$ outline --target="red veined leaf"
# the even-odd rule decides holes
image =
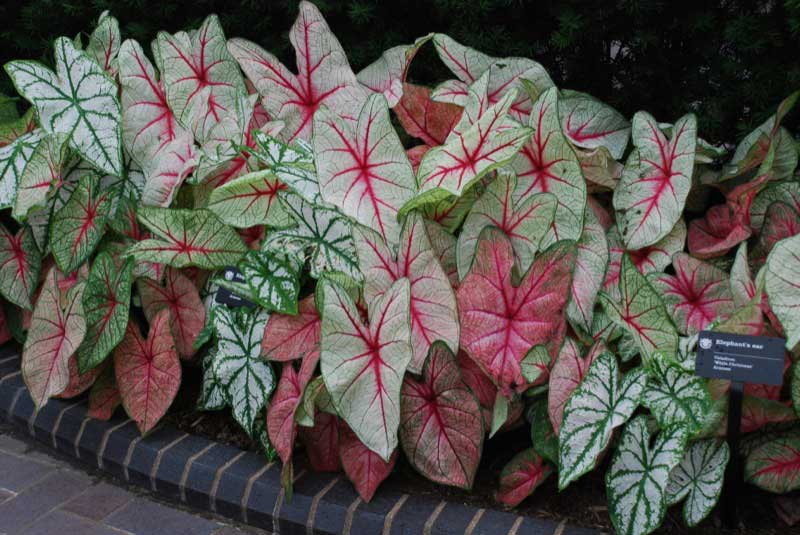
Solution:
[[[145,182],[141,198],[142,205],[166,207],[171,204],[175,193],[187,177],[194,169],[199,160],[199,157],[190,132],[183,131],[179,133],[169,142],[163,145],[159,151],[148,158],[143,166],[145,177]]]
[[[319,354],[320,328],[320,320],[312,294],[299,302],[297,315],[279,314],[272,314],[267,323],[262,341],[262,355],[269,360],[285,362],[291,360],[313,358]]]
[[[456,233],[476,201],[481,195],[485,189],[480,182],[476,186],[469,189],[460,196],[450,196],[440,201],[424,206],[423,212],[426,218],[431,220],[442,226],[444,230],[452,234]]]
[[[548,412],[551,423],[556,436],[559,432],[563,416],[564,406],[574,390],[578,387],[588,370],[596,355],[602,353],[605,349],[605,344],[601,341],[596,342],[585,357],[581,355],[580,347],[572,338],[567,337],[556,358],[550,373],[548,393]]]
[[[239,229],[238,232],[243,241],[250,250],[260,250],[262,241],[264,240],[266,230],[264,226],[257,225],[243,229]]]
[[[303,395],[306,386],[310,380],[316,366],[318,359],[313,355],[304,360],[299,373],[294,368],[291,362],[284,363],[281,377],[267,409],[267,429],[270,440],[284,463],[288,463],[291,457],[297,432],[294,415]]]
[[[98,368],[90,370],[84,373],[80,373],[76,356],[74,355],[68,359],[69,381],[67,388],[56,397],[66,399],[75,397],[81,394],[93,386],[100,374],[102,370]]]
[[[763,489],[776,493],[783,494],[800,488],[800,440],[796,437],[780,437],[772,440],[758,447],[749,454],[745,463],[745,479]]]
[[[697,140],[695,116],[690,114],[679,119],[672,129],[673,135],[668,139],[660,129],[655,119],[646,112],[637,112],[633,120],[633,142],[636,148],[628,158],[619,185],[614,192],[613,201],[621,236],[628,249],[636,250],[657,243],[668,235],[680,218],[690,189]]]
[[[420,164],[424,156],[431,148],[430,146],[422,144],[424,145],[419,145],[407,150],[406,155],[413,169],[414,173],[417,173]]]
[[[253,172],[227,182],[215,188],[209,198],[207,207],[219,217],[225,223],[238,228],[246,228],[258,225],[268,225],[272,227],[285,227],[290,225],[290,218],[285,210],[278,200],[278,192],[288,189],[270,170]]]
[[[334,472],[339,470],[341,466],[339,454],[339,417],[326,412],[319,412],[315,418],[313,427],[300,427],[300,437],[304,444],[312,467],[315,471],[326,472]]]
[[[704,329],[717,319],[725,319],[733,313],[733,300],[727,274],[714,266],[692,257],[685,253],[678,253],[673,258],[674,276],[663,273],[656,276],[653,280],[655,287],[661,290],[663,299],[681,334],[692,335]]]
[[[560,346],[566,329],[565,312],[576,254],[575,242],[560,242],[540,253],[517,287],[512,283],[513,251],[509,240],[498,230],[489,227],[480,236],[472,268],[457,290],[458,307],[461,320],[461,346],[502,391],[507,392],[513,388],[525,389],[528,385],[521,372],[521,362],[532,346],[544,344],[552,358]]]
[[[456,252],[457,242],[456,238],[441,225],[435,221],[425,220],[425,227],[433,249],[437,257],[442,268],[450,281],[451,286],[456,287],[459,281],[457,266]]]
[[[369,303],[384,296],[396,281],[406,277],[410,282],[410,300],[411,338],[413,357],[407,368],[412,372],[420,373],[433,343],[439,339],[454,351],[458,350],[459,332],[458,315],[455,296],[448,279],[434,253],[421,216],[415,212],[407,216],[402,229],[397,256],[394,255],[378,234],[368,229],[354,229],[354,238],[360,269],[365,278],[364,299]]]
[[[748,259],[748,247],[747,242],[743,242],[738,248],[734,262],[730,272],[730,283],[732,296],[735,307],[741,307],[745,306],[752,300],[755,295],[757,290],[751,275]]]
[[[389,476],[396,462],[398,455],[398,449],[394,450],[387,462],[381,456],[366,447],[344,421],[340,419],[339,432],[339,449],[342,466],[347,476],[353,484],[364,502],[370,502],[380,484]]]
[[[106,366],[90,390],[88,404],[89,404],[87,414],[92,418],[107,421],[112,417],[116,409],[121,403],[121,399],[119,391],[117,387],[113,366]]]
[[[322,104],[354,122],[353,110],[360,110],[368,92],[358,82],[348,62],[344,51],[317,8],[311,2],[301,1],[299,8],[299,14],[290,32],[290,40],[296,52],[297,75],[293,74],[274,56],[255,44],[242,39],[231,39],[227,46],[263,99],[263,105],[272,119],[284,121],[286,125],[281,135],[290,141],[296,138],[311,140],[312,118],[315,112]]]
[[[423,369],[420,382],[407,375],[402,386],[400,442],[409,460],[419,472],[432,481],[465,489],[471,488],[481,456],[484,432],[479,403],[462,380],[456,359],[448,347],[437,343],[432,347],[430,356]]]
[[[410,64],[423,44],[432,39],[432,34],[418,38],[412,45],[401,45],[393,47],[383,52],[380,58],[360,71],[357,75],[357,80],[372,91],[384,95],[390,107],[394,108],[405,93],[405,82]]]
[[[745,396],[743,401],[742,410],[742,420],[741,431],[744,433],[750,433],[758,430],[770,423],[788,422],[796,420],[796,416],[788,401],[785,403],[760,397],[755,397]]]
[[[605,232],[592,211],[587,209],[585,216],[583,233],[577,243],[578,250],[571,288],[571,294],[567,309],[567,317],[575,327],[589,333],[591,329],[598,292],[603,284],[609,257],[609,250]]]
[[[66,134],[48,134],[36,146],[18,177],[12,215],[18,221],[25,220],[29,214],[38,209],[46,209],[48,205],[48,198],[53,195],[52,188],[64,180],[65,166],[71,163],[71,157]]]
[[[589,149],[607,148],[613,158],[622,158],[627,145],[631,130],[630,123],[616,110],[587,94],[573,92],[563,99],[559,108],[559,112],[564,132],[573,144]]]
[[[22,376],[37,408],[41,408],[49,398],[62,392],[68,387],[70,378],[69,361],[82,341],[86,330],[81,301],[85,283],[80,283],[67,292],[61,290],[59,286],[65,277],[56,267],[52,267],[46,276],[35,305],[22,353]]]
[[[169,310],[163,310],[152,319],[147,339],[143,338],[135,324],[129,323],[124,339],[114,350],[114,366],[116,379],[123,405],[127,413],[136,423],[142,434],[149,432],[167,411],[178,391],[181,381],[181,366],[172,335],[169,329]]]
[[[538,486],[550,475],[552,469],[533,449],[533,447],[517,454],[503,469],[500,476],[500,487],[496,495],[497,501],[511,507],[516,506],[533,493]]]
[[[463,351],[459,351],[457,356],[459,368],[461,372],[463,381],[465,382],[484,408],[492,410],[497,394],[497,388],[492,381],[474,361]]]
[[[764,317],[762,310],[762,299],[761,292],[759,292],[759,298],[741,307],[733,308],[734,312],[723,321],[715,326],[714,330],[721,332],[755,336],[760,336],[764,335],[765,326]]]
[[[770,185],[757,194],[750,208],[751,226],[754,230],[759,231],[763,225],[767,210],[774,202],[782,202],[795,209],[795,211],[800,212],[800,182],[792,181],[784,182]]]
[[[90,36],[86,48],[86,53],[96,61],[110,77],[115,78],[118,70],[118,56],[120,48],[121,38],[118,20],[110,15],[108,11],[103,11],[99,17],[95,28]]]
[[[161,286],[160,282],[149,279],[139,279],[138,287],[146,317],[151,323],[162,310],[168,309],[169,325],[178,354],[184,357],[192,357],[195,353],[194,343],[205,324],[205,311],[196,286],[178,270],[169,268],[166,272],[165,279],[165,285]]]
[[[768,255],[776,243],[784,239],[800,234],[800,213],[792,207],[782,202],[778,201],[769,206],[767,210],[757,246],[754,251],[754,260],[761,262],[765,261]]]
[[[463,111],[461,107],[452,104],[436,102],[431,99],[431,90],[427,87],[406,83],[403,87],[403,96],[394,110],[402,126],[409,135],[421,139],[427,146],[435,146],[444,144],[448,136],[458,122]]]
[[[38,284],[41,267],[41,257],[30,229],[24,226],[18,231],[16,235],[12,235],[4,226],[0,225],[0,293],[9,301],[15,305],[25,309],[32,309],[32,297]]]

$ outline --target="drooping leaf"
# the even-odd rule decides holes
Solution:
[[[297,432],[295,420],[295,413],[298,407],[303,400],[303,394],[316,366],[318,358],[310,358],[303,361],[299,372],[296,371],[290,362],[284,364],[280,380],[267,408],[267,428],[270,440],[284,464],[289,461],[291,457]]]
[[[638,416],[626,426],[606,477],[606,488],[609,504],[609,513],[617,533],[621,535],[647,535],[660,526],[667,509],[667,488],[672,470],[681,463],[686,447],[688,434],[684,427],[678,426],[669,427],[661,431],[653,441],[647,426],[646,416]]]
[[[598,457],[605,449],[609,442],[613,430],[626,422],[639,404],[647,382],[647,376],[643,369],[635,368],[621,378],[616,357],[610,353],[604,352],[595,358],[582,381],[569,398],[565,406],[559,437],[559,488],[563,489],[595,466]]]
[[[117,387],[114,370],[112,366],[106,366],[93,385],[89,394],[87,414],[92,418],[106,421],[110,420],[116,409],[121,403],[121,399],[119,391]]]
[[[532,446],[535,452],[546,460],[557,465],[559,456],[558,451],[558,437],[553,428],[548,413],[548,406],[547,399],[542,398],[535,401],[533,405],[528,409],[526,415],[531,425],[531,438]]]
[[[562,424],[564,406],[574,391],[581,383],[596,355],[605,351],[605,345],[601,342],[596,343],[586,356],[582,356],[578,345],[572,338],[567,337],[554,362],[550,375],[548,393],[548,413],[554,432],[558,435]]]
[[[74,353],[68,360],[69,381],[66,389],[55,397],[63,399],[67,399],[75,397],[85,392],[91,388],[99,376],[101,371],[100,369],[90,370],[84,373],[79,372],[76,356]]]
[[[40,128],[32,131],[14,139],[11,143],[0,147],[0,208],[6,208],[14,205],[20,181],[26,167],[44,136],[44,132]]]
[[[15,219],[19,221],[24,220],[27,216],[28,212],[36,208],[46,208],[48,196],[54,184],[62,180],[62,176],[68,163],[69,155],[66,141],[68,136],[61,134],[52,134],[44,137],[36,146],[23,170],[18,176],[12,214]]]
[[[530,448],[519,453],[504,466],[500,475],[500,486],[496,495],[497,501],[509,507],[515,507],[534,492],[539,485],[551,474],[552,470],[533,449]]]
[[[314,296],[310,295],[299,302],[298,315],[280,314],[272,314],[268,320],[261,344],[263,356],[268,360],[284,362],[299,359],[310,359],[319,353],[320,331],[320,319],[314,301]]]
[[[35,243],[31,230],[27,227],[20,228],[16,235],[12,235],[4,226],[0,225],[0,292],[9,302],[22,308],[30,310],[33,308],[32,299],[39,281],[41,266],[41,255]]]
[[[341,463],[346,475],[354,485],[362,500],[369,502],[380,484],[387,478],[392,471],[398,456],[396,448],[387,461],[363,444],[359,438],[344,421],[340,419],[339,426],[339,452]]]
[[[658,355],[653,360],[649,370],[650,380],[642,398],[642,405],[649,409],[663,430],[674,425],[682,426],[691,434],[696,433],[702,429],[704,422],[703,418],[711,411],[711,397],[703,379],[681,369],[668,358],[662,358]]]
[[[721,494],[724,474],[730,455],[728,444],[721,440],[711,438],[692,443],[685,453],[682,462],[672,470],[667,488],[667,505],[672,506],[685,499],[683,510],[683,517],[688,527],[694,527],[707,517],[716,504]]]
[[[567,308],[567,316],[573,325],[588,333],[591,329],[597,297],[605,279],[609,258],[609,248],[604,230],[591,210],[587,209],[584,219],[584,226],[582,234],[577,243],[577,252],[576,263],[574,267],[570,298]]]
[[[421,140],[430,147],[444,144],[448,136],[460,119],[462,112],[462,108],[452,104],[437,102],[431,99],[431,90],[427,87],[406,83],[403,87],[403,95],[398,104],[394,109],[400,123],[408,134]]]
[[[771,309],[780,321],[787,338],[786,347],[790,350],[800,342],[800,315],[798,311],[800,307],[800,235],[777,242],[766,261],[765,287]]]
[[[405,94],[406,90],[405,83],[408,70],[413,59],[421,47],[432,38],[432,33],[417,39],[412,44],[395,46],[383,52],[380,58],[361,70],[357,75],[358,81],[373,92],[383,94],[390,107],[394,108]]]
[[[288,215],[283,207],[278,201],[277,192],[286,188],[275,176],[272,171],[257,171],[237,178],[218,187],[213,191],[208,202],[208,208],[213,212],[225,223],[238,228],[247,228],[256,225],[268,225],[272,227],[287,227],[290,221]]]
[[[785,437],[772,440],[754,449],[747,457],[744,470],[745,480],[765,490],[776,493],[786,493],[800,488],[800,440],[796,437]]]
[[[631,131],[630,123],[616,110],[587,94],[574,92],[561,99],[558,111],[564,133],[574,145],[588,149],[596,149],[602,147],[607,148],[613,158],[618,159],[622,157],[627,146]]]
[[[690,114],[679,119],[672,128],[673,135],[669,139],[663,134],[654,118],[646,112],[638,112],[633,119],[633,140],[636,150],[629,156],[620,182],[614,193],[614,207],[617,213],[617,224],[623,241],[629,249],[639,249],[656,243],[668,235],[680,218],[690,189],[696,146],[696,118]]]

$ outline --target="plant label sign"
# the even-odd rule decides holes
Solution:
[[[238,295],[227,288],[220,286],[216,293],[215,299],[217,303],[223,304],[230,307],[253,307],[254,303]],[[241,272],[235,267],[229,266],[224,269],[223,276],[226,281],[237,283],[244,283],[245,279]]]
[[[785,341],[779,338],[731,334],[708,331],[703,331],[699,333],[696,367],[696,374],[703,377],[725,379],[735,382],[775,385],[782,385],[783,375],[785,352]]]

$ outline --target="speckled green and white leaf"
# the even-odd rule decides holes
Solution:
[[[286,187],[277,179],[272,170],[251,172],[215,188],[208,201],[208,209],[213,212],[225,223],[238,228],[246,228],[257,225],[267,225],[271,227],[287,227],[291,221],[286,211],[278,200],[277,192]]]
[[[323,204],[316,172],[313,154],[313,149],[310,144],[302,140],[297,140],[291,144],[285,143],[272,136],[262,132],[254,132],[255,147],[251,154],[266,166],[280,181],[305,200],[313,204]]]
[[[567,306],[567,316],[572,325],[590,334],[598,294],[605,278],[609,257],[609,249],[605,232],[592,211],[588,208],[585,215],[583,232],[578,242],[578,251],[571,289],[571,298]]]
[[[16,235],[11,234],[4,226],[0,225],[0,291],[5,299],[15,305],[28,310],[32,310],[32,299],[38,285],[41,266],[41,255],[36,245],[32,232],[29,227],[24,226],[19,229]]]
[[[660,526],[667,509],[666,498],[667,487],[672,470],[681,462],[687,445],[688,433],[682,426],[676,426],[661,430],[653,443],[647,424],[647,418],[639,415],[626,426],[606,477],[606,488],[609,504],[609,513],[616,531],[620,535],[647,535]]]
[[[512,174],[495,179],[472,207],[460,233],[456,253],[459,278],[463,279],[467,274],[474,258],[477,242],[482,230],[490,225],[496,227],[508,236],[514,250],[517,266],[522,274],[527,271],[539,249],[539,244],[552,225],[557,203],[556,197],[549,193],[533,194],[515,202],[514,193],[517,186],[517,179]]]
[[[680,369],[673,361],[657,353],[652,360],[649,370],[650,378],[642,399],[642,405],[649,409],[658,422],[662,429],[675,425],[684,426],[691,435],[701,430],[704,422],[704,417],[711,409],[711,398],[704,379]]]
[[[800,182],[796,181],[787,181],[772,185],[766,188],[759,193],[754,200],[750,208],[751,225],[753,229],[760,230],[763,225],[766,213],[770,205],[776,202],[782,202],[800,212]]]
[[[333,282],[324,282],[324,305],[321,328],[321,369],[324,380],[338,413],[350,426],[365,446],[385,460],[389,460],[398,443],[397,433],[400,420],[400,394],[403,377],[411,358],[410,285],[408,279],[400,279],[381,297],[369,303],[369,325],[363,324],[358,310],[347,292]]]
[[[641,353],[646,364],[656,351],[661,351],[668,355],[677,355],[678,341],[678,333],[665,307],[660,295],[640,272],[631,259],[630,254],[625,254],[622,259],[619,286],[621,297],[619,301],[613,299],[606,293],[600,291],[599,298],[606,313],[612,321],[630,335]]]
[[[604,451],[610,440],[613,430],[626,422],[640,403],[647,381],[646,372],[641,368],[635,368],[621,378],[616,357],[612,354],[605,352],[595,358],[581,383],[571,395],[565,406],[559,436],[559,489],[563,489],[593,468],[599,455]]]
[[[310,258],[311,277],[318,278],[325,272],[340,272],[359,282],[361,278],[351,235],[351,225],[347,218],[334,208],[312,204],[297,195],[286,192],[279,194],[279,199],[297,226],[268,233],[261,250],[282,251],[287,254],[295,254],[302,259]]]
[[[68,154],[66,141],[67,137],[63,134],[46,135],[37,145],[19,177],[14,201],[12,214],[14,218],[20,221],[25,219],[29,210],[33,208],[42,208],[46,206],[52,183],[61,179],[63,168],[67,164]]]
[[[198,409],[205,411],[215,411],[220,410],[228,406],[225,394],[224,386],[220,379],[216,374],[212,364],[217,358],[217,348],[211,348],[203,359],[203,379],[201,392],[198,401]]]
[[[17,193],[18,184],[23,173],[36,148],[44,136],[44,132],[38,129],[18,137],[11,143],[0,148],[0,208],[5,208],[13,206]]]
[[[710,438],[692,443],[685,453],[682,462],[672,470],[667,488],[667,506],[673,506],[686,498],[683,508],[683,518],[688,527],[694,527],[707,517],[717,503],[721,493],[725,469],[730,456],[729,448],[727,443],[718,439]]]
[[[800,436],[786,436],[771,440],[757,447],[750,452],[745,462],[744,474],[745,480],[761,488],[770,492],[781,494],[800,489]]]
[[[225,394],[225,399],[232,408],[234,418],[248,433],[252,435],[255,418],[267,402],[275,386],[275,378],[269,363],[260,356],[261,339],[269,316],[268,312],[244,310],[233,311],[224,306],[215,310],[213,321],[218,342],[214,359],[211,363],[212,372],[218,379]]]
[[[613,158],[618,159],[622,157],[627,146],[631,131],[631,125],[621,114],[611,107],[589,95],[576,92],[571,92],[561,99],[558,111],[564,133],[571,142],[576,146],[588,149],[607,148]]]
[[[56,40],[55,46],[56,73],[36,62],[26,61],[12,61],[4,67],[20,93],[36,108],[38,117],[43,129],[51,133],[62,133],[68,135],[70,146],[81,154],[83,158],[99,169],[109,174],[118,175],[122,174],[121,128],[121,114],[116,85],[86,53],[77,50],[69,39],[63,37]]]
[[[800,235],[779,241],[770,253],[767,260],[765,278],[765,287],[770,306],[780,322],[785,332],[787,340],[786,345],[787,349],[792,350],[800,341]]]
[[[90,36],[86,48],[87,54],[113,78],[118,70],[118,56],[122,40],[119,25],[117,19],[110,15],[109,11],[103,11],[98,19],[97,25]]]
[[[680,218],[690,189],[696,146],[696,118],[690,114],[679,119],[672,129],[673,135],[669,139],[663,134],[654,118],[646,112],[638,112],[633,118],[633,142],[636,148],[629,157],[613,199],[614,207],[617,213],[617,224],[623,241],[629,249],[636,250],[656,243],[669,234]]]
[[[285,314],[297,314],[300,270],[302,266],[294,256],[285,254],[275,251],[249,251],[239,265],[241,271],[247,285],[250,289],[249,295],[261,306],[269,310]],[[219,282],[224,286],[223,281]]]

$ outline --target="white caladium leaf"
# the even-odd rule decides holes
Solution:
[[[704,379],[683,370],[670,359],[657,355],[652,361],[649,369],[650,379],[642,399],[642,404],[650,410],[662,429],[675,425],[683,426],[691,434],[697,433],[704,426],[704,419],[711,409],[711,398]]]
[[[312,204],[322,204],[323,202],[315,169],[313,149],[306,141],[298,140],[291,144],[285,143],[272,136],[262,132],[254,132],[255,148],[252,152],[253,156],[262,163],[286,186],[296,194]]]
[[[224,393],[226,401],[232,408],[234,419],[252,436],[256,419],[267,402],[275,386],[275,378],[269,363],[260,356],[261,341],[269,316],[265,311],[253,311],[241,309],[234,311],[226,307],[219,307],[213,314],[214,328],[218,342],[216,351],[210,366],[212,372]]]
[[[760,191],[753,201],[750,210],[751,225],[753,229],[760,230],[763,225],[767,211],[772,204],[776,202],[782,202],[789,206],[794,208],[796,212],[800,213],[800,182],[794,181],[788,181],[772,185]]]
[[[279,199],[297,226],[270,232],[262,245],[262,250],[281,251],[285,253],[294,254],[304,261],[309,258],[311,277],[318,278],[325,272],[337,272],[342,273],[357,281],[361,279],[352,239],[350,222],[336,209],[312,204],[297,195],[286,192],[279,195]]]
[[[296,257],[275,251],[266,251],[250,250],[238,265],[246,283],[230,282],[224,279],[218,279],[219,284],[252,300],[261,306],[269,310],[285,314],[297,314],[299,288],[299,279],[301,266]]]
[[[770,306],[780,322],[785,332],[787,340],[786,345],[787,349],[792,350],[800,341],[800,316],[797,311],[800,307],[800,235],[781,240],[774,246],[767,259],[765,278],[765,287]]]
[[[145,180],[141,196],[142,205],[149,206],[168,207],[172,202],[174,195],[187,177],[194,170],[199,158],[199,154],[189,131],[181,131],[174,139],[162,146],[158,152],[151,156],[143,168]]]
[[[380,58],[360,71],[356,76],[358,81],[373,92],[383,94],[387,101],[389,106],[393,108],[398,104],[404,93],[404,84],[409,66],[411,62],[421,47],[434,36],[430,34],[419,38],[412,45],[401,45],[393,47],[383,52]]]
[[[694,527],[707,517],[716,504],[721,494],[725,470],[730,456],[730,451],[727,443],[718,439],[711,438],[692,443],[688,448],[680,464],[672,470],[667,488],[667,505],[672,506],[685,499],[683,510],[683,518],[688,527]]]
[[[32,231],[24,225],[14,236],[4,226],[0,224],[0,292],[4,298],[15,305],[28,310],[32,310],[32,299],[38,285],[41,268],[41,255],[36,245]]]
[[[576,149],[575,151],[581,166],[582,172],[591,191],[592,185],[595,189],[608,190],[614,190],[619,182],[624,166],[615,160],[606,147],[602,146],[592,150],[586,150]]]
[[[44,134],[42,130],[38,129],[19,137],[9,144],[0,148],[0,208],[6,208],[14,205],[18,190],[18,185],[29,161],[32,157]]]
[[[258,225],[267,225],[271,227],[285,227],[290,225],[291,220],[285,209],[278,199],[278,191],[286,189],[285,185],[280,182],[272,170],[266,170],[249,173],[215,188],[209,199],[207,208],[213,212],[225,223],[238,228],[246,228]]]
[[[681,216],[690,189],[695,156],[697,133],[696,118],[690,114],[679,119],[672,129],[673,134],[669,139],[663,134],[654,118],[646,112],[638,112],[633,118],[633,142],[636,148],[629,157],[613,199],[614,207],[617,213],[617,222],[622,238],[628,249],[638,249],[654,244],[669,234]]]
[[[559,488],[563,489],[594,467],[600,454],[604,451],[610,441],[613,430],[626,422],[638,406],[647,382],[647,376],[643,369],[635,368],[621,378],[616,357],[610,353],[604,352],[595,358],[582,381],[569,398],[565,406],[559,436]]]
[[[421,216],[413,211],[405,220],[401,234],[397,255],[393,254],[390,249],[376,232],[359,228],[354,231],[354,238],[360,269],[364,276],[364,298],[368,303],[383,296],[399,278],[408,278],[410,285],[410,310],[413,356],[408,368],[415,373],[420,373],[433,343],[438,340],[444,342],[453,353],[457,353],[459,341],[459,325],[455,294],[433,250]]]
[[[192,33],[180,32],[173,35],[160,31],[155,44],[157,61],[162,74],[167,103],[181,123],[192,130],[196,139],[201,143],[205,142],[211,130],[225,113],[235,108],[239,96],[246,93],[245,84],[235,60],[227,50],[224,33],[217,16],[208,16],[199,29]]]
[[[236,263],[248,250],[234,229],[225,225],[210,211],[140,207],[137,213],[138,219],[157,237],[136,242],[129,250],[137,260],[169,265],[178,268],[193,266],[209,269],[221,268]]]
[[[747,242],[742,242],[737,250],[734,262],[730,272],[730,286],[734,307],[739,308],[747,306],[756,294],[756,287],[752,278],[748,261],[748,249]]]
[[[598,294],[603,284],[609,257],[609,248],[604,230],[591,210],[587,209],[584,219],[584,226],[582,234],[578,242],[578,250],[571,289],[571,297],[567,307],[567,317],[573,325],[587,333],[591,332],[591,328]]]
[[[490,226],[497,227],[508,237],[513,247],[517,266],[521,272],[527,271],[539,249],[540,242],[552,225],[557,203],[555,196],[545,193],[531,195],[519,200],[515,200],[514,193],[517,187],[517,179],[512,175],[499,177],[491,183],[471,208],[458,239],[457,258],[459,278],[463,279],[469,270],[473,260],[478,239],[483,229]]]
[[[325,384],[338,413],[350,426],[365,446],[388,462],[398,443],[397,433],[400,420],[400,393],[404,374],[412,356],[410,318],[410,285],[408,279],[400,279],[381,297],[369,303],[369,325],[363,324],[358,310],[346,291],[334,283],[323,282],[324,305],[321,328],[321,369]]]
[[[670,474],[681,461],[685,452],[688,438],[688,432],[682,426],[675,426],[662,430],[652,442],[645,416],[638,416],[626,426],[606,477],[606,488],[609,504],[609,513],[617,533],[621,535],[647,535],[660,526],[667,509],[666,498]]]
[[[217,347],[210,349],[203,359],[202,367],[204,371],[201,392],[198,401],[198,409],[206,411],[215,411],[225,409],[228,405],[225,395],[224,386],[220,380],[213,371],[212,364],[217,358]]]
[[[121,126],[121,114],[116,85],[103,71],[101,67],[81,51],[76,49],[69,39],[63,37],[56,40],[55,45],[56,73],[36,62],[14,61],[6,64],[5,68],[19,92],[36,108],[38,117],[43,129],[51,133],[62,133],[68,135],[70,147],[79,152],[84,159],[102,171],[114,175],[122,175]]]
[[[68,163],[69,155],[66,141],[68,137],[63,134],[46,135],[36,146],[18,179],[12,214],[15,219],[20,221],[25,219],[29,211],[35,208],[44,208],[47,204],[48,195],[54,182],[60,181],[65,167]]]
[[[549,192],[555,195],[558,202],[555,218],[550,234],[542,243],[543,247],[563,239],[577,239],[581,236],[587,199],[586,183],[577,157],[561,130],[559,115],[558,89],[552,88],[544,92],[536,102],[529,120],[529,126],[536,131],[514,159],[512,165],[518,176],[517,198],[523,198],[532,193]]]
[[[115,77],[118,70],[118,56],[122,41],[119,26],[117,19],[110,15],[108,11],[103,11],[100,16],[96,27],[90,36],[86,49],[87,54],[111,76]]]
[[[312,118],[316,110],[323,104],[335,112],[355,123],[354,110],[360,110],[369,91],[359,84],[349,64],[345,52],[315,5],[303,0],[299,7],[299,14],[290,32],[290,40],[296,52],[296,63],[299,74],[294,74],[274,56],[255,44],[242,39],[231,39],[228,48],[263,99],[264,107],[271,118],[284,121],[286,125],[281,134],[282,138],[290,141],[297,138],[310,140],[312,132]]]
[[[602,291],[599,298],[608,317],[628,334],[639,350],[646,364],[657,351],[670,355],[677,355],[678,347],[678,333],[663,303],[660,292],[655,290],[634,264],[629,255],[625,254],[622,259],[619,284],[621,299],[616,301]]]
[[[630,137],[631,127],[629,122],[618,112],[606,104],[586,94],[571,92],[563,96],[559,103],[559,115],[564,133],[570,141],[576,146],[588,149],[606,148],[614,159],[622,158]]]
[[[391,123],[385,98],[380,95],[371,95],[359,112],[357,125],[353,128],[327,108],[321,108],[314,116],[314,152],[321,194],[324,201],[340,208],[342,212],[362,224],[379,232],[383,239],[390,244],[398,243],[400,231],[397,214],[401,207],[414,196],[416,188],[413,171],[400,140]]]

